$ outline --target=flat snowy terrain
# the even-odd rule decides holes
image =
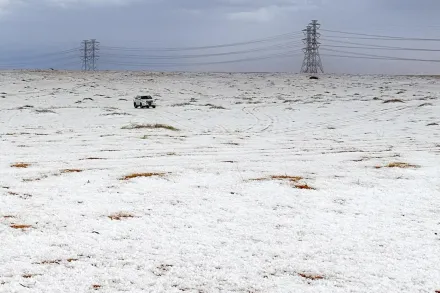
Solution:
[[[0,74],[0,292],[204,292],[282,293],[293,292],[436,292],[440,287],[440,81],[437,77],[335,76],[325,75],[319,80],[309,80],[306,76],[274,74],[211,74],[103,72],[92,73],[12,71]],[[153,95],[159,106],[155,109],[134,109],[132,97],[140,93]]]

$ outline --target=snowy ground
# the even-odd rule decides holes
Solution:
[[[440,79],[426,77],[324,76],[317,82],[300,75],[263,74],[161,74],[100,72],[93,74],[53,72],[1,72],[0,81],[0,292],[260,292],[434,292],[440,288]],[[132,96],[143,92],[152,94],[159,100],[157,109],[133,109]],[[130,126],[157,123],[169,125],[178,129],[130,129]],[[161,175],[121,180],[125,175],[151,172]],[[282,179],[270,178],[282,175],[303,177]],[[387,167],[391,163],[411,164]],[[118,212],[129,217],[117,218]]]

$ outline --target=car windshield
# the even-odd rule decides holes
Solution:
[[[152,97],[150,96],[142,96],[141,99],[152,99]]]

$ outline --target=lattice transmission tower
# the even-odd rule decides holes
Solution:
[[[90,40],[86,40],[82,41],[81,46],[81,52],[82,70],[87,71],[93,71],[97,70],[97,61],[99,57],[99,44],[101,44],[95,40],[97,39],[92,39]]]
[[[320,33],[318,32],[320,25],[317,20],[312,20],[312,21],[303,32],[304,32],[306,37],[302,40],[306,46],[303,50],[305,55],[301,70],[301,73],[318,73],[319,70],[322,74],[324,72],[323,67],[319,53],[319,45],[320,45],[319,41]]]

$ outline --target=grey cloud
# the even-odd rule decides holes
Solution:
[[[177,47],[198,46],[245,41],[290,32],[300,32],[311,19],[319,19],[323,29],[333,29],[369,33],[408,36],[422,36],[440,37],[434,28],[429,31],[425,27],[439,22],[436,15],[439,10],[440,1],[422,0],[266,0],[134,0],[130,1],[116,0],[30,0],[26,1],[12,0],[0,0],[0,9],[6,9],[8,13],[1,16],[2,28],[0,33],[3,43],[0,47],[1,60],[8,60],[19,63],[28,60],[19,56],[40,54],[77,47],[82,39],[97,38],[103,46],[142,47]],[[376,72],[393,73],[401,71],[436,71],[434,64],[350,59],[340,59],[323,56],[324,68],[330,72]],[[242,62],[174,69],[191,69],[245,71],[298,71],[303,57],[301,53],[295,56],[263,60],[256,62]],[[238,59],[269,54],[274,52],[262,52],[236,56],[202,58],[194,61],[206,62]],[[417,53],[399,52],[371,52],[367,51],[362,53],[390,55],[397,54],[403,57],[417,57]],[[108,52],[103,50],[99,68],[113,68],[108,63]],[[265,44],[256,44],[241,48],[225,48],[216,51],[225,52],[260,47]],[[298,35],[292,40],[297,43],[292,49],[299,49],[302,36]],[[417,32],[408,20],[416,21],[422,28]],[[424,47],[428,45],[411,42],[403,45]],[[74,53],[73,63],[77,62],[79,53]],[[142,63],[147,61],[130,59],[129,61]],[[435,59],[440,57],[432,53],[429,57]],[[178,60],[173,62],[190,62],[194,60]],[[40,66],[50,66],[42,60]],[[118,51],[119,55],[127,55],[127,52]],[[330,34],[323,31],[323,37]]]
[[[209,10],[215,10],[220,9],[223,11],[239,12],[252,11],[263,8],[268,7],[279,7],[280,9],[285,8],[300,7],[315,6],[322,2],[322,0],[214,0],[210,1],[202,0],[189,0],[185,1],[167,0],[163,0],[163,4],[169,7],[179,7],[188,9]]]
[[[440,11],[440,1],[436,0],[378,0],[374,0],[370,2],[371,9],[372,8],[385,9],[391,11],[413,10],[414,11],[436,11],[438,14]]]

